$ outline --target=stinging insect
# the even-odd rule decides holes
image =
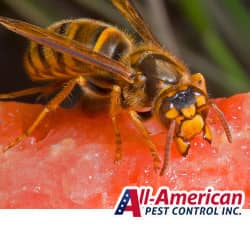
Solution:
[[[166,139],[164,161],[163,165],[160,169],[160,175],[164,174],[169,164],[170,158],[170,147],[173,140],[175,141],[178,149],[183,156],[187,155],[190,147],[190,142],[196,135],[203,133],[204,139],[211,143],[211,133],[206,121],[209,108],[213,109],[223,125],[228,141],[232,143],[232,136],[223,113],[216,105],[209,100],[204,77],[200,73],[192,74],[186,66],[159,43],[130,0],[112,0],[113,5],[122,13],[142,39],[144,43],[137,43],[130,36],[119,29],[104,22],[88,19],[64,20],[53,24],[46,29],[24,22],[0,16],[0,25],[32,41],[25,55],[24,62],[26,70],[32,80],[37,81],[53,80],[60,83],[41,86],[1,95],[0,99],[11,99],[26,95],[56,93],[53,98],[49,101],[30,127],[13,141],[4,147],[3,151],[10,149],[32,133],[32,132],[48,113],[62,105],[65,99],[74,92],[82,91],[89,96],[98,100],[105,98],[110,100],[109,115],[111,119],[115,137],[115,162],[121,161],[121,148],[122,142],[117,117],[122,108],[127,110],[132,121],[145,140],[151,152],[155,169],[159,169],[160,159],[156,148],[147,130],[143,124],[144,118],[155,117],[168,131]]]

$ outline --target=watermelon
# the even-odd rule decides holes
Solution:
[[[71,109],[59,109],[49,114],[31,135],[5,153],[0,152],[0,208],[113,208],[124,186],[130,185],[143,186],[151,186],[156,189],[161,186],[168,186],[172,189],[185,190],[202,190],[209,185],[220,190],[242,190],[246,193],[245,208],[250,208],[250,93],[245,94],[238,94],[231,97],[213,100],[224,113],[232,132],[233,144],[228,142],[221,124],[213,111],[209,111],[207,122],[211,129],[213,137],[212,144],[207,143],[200,135],[192,140],[190,151],[186,157],[181,156],[178,152],[174,143],[172,144],[170,164],[166,174],[162,176],[154,171],[150,151],[125,112],[120,115],[119,120],[123,143],[122,160],[119,164],[114,164],[114,154],[115,150],[114,137],[111,121],[107,113],[92,114],[84,111],[84,107],[78,106]],[[0,102],[0,148],[16,138],[23,130],[29,126],[43,108],[41,105],[12,102]],[[163,161],[166,133],[154,119],[144,124],[149,130]]]

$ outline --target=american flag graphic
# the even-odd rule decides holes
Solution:
[[[137,189],[125,189],[121,197],[117,207],[115,211],[115,215],[121,215],[125,212],[123,211],[130,211],[132,212],[134,217],[141,217],[141,214],[139,202]],[[130,205],[128,204],[129,202],[130,200]]]

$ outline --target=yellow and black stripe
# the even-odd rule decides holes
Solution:
[[[68,39],[78,41],[88,48],[105,55],[110,58],[120,61],[131,52],[133,44],[132,40],[128,36],[118,29],[103,22],[87,19],[77,19],[75,20],[66,20],[58,22],[50,26],[48,29],[68,38]],[[28,73],[33,80],[69,79],[80,74],[83,76],[94,74],[98,79],[98,73],[103,76],[104,72],[98,72],[94,71],[92,66],[79,61],[67,55],[57,52],[50,48],[31,42],[31,43],[25,55],[25,67]]]

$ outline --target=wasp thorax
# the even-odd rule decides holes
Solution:
[[[180,75],[174,64],[165,56],[159,53],[159,52],[139,50],[134,53],[131,57],[131,63],[132,67],[136,69],[136,71],[140,72],[145,78],[145,92],[148,97],[149,101],[151,103],[160,90],[169,86],[174,85],[178,83],[180,79]]]

